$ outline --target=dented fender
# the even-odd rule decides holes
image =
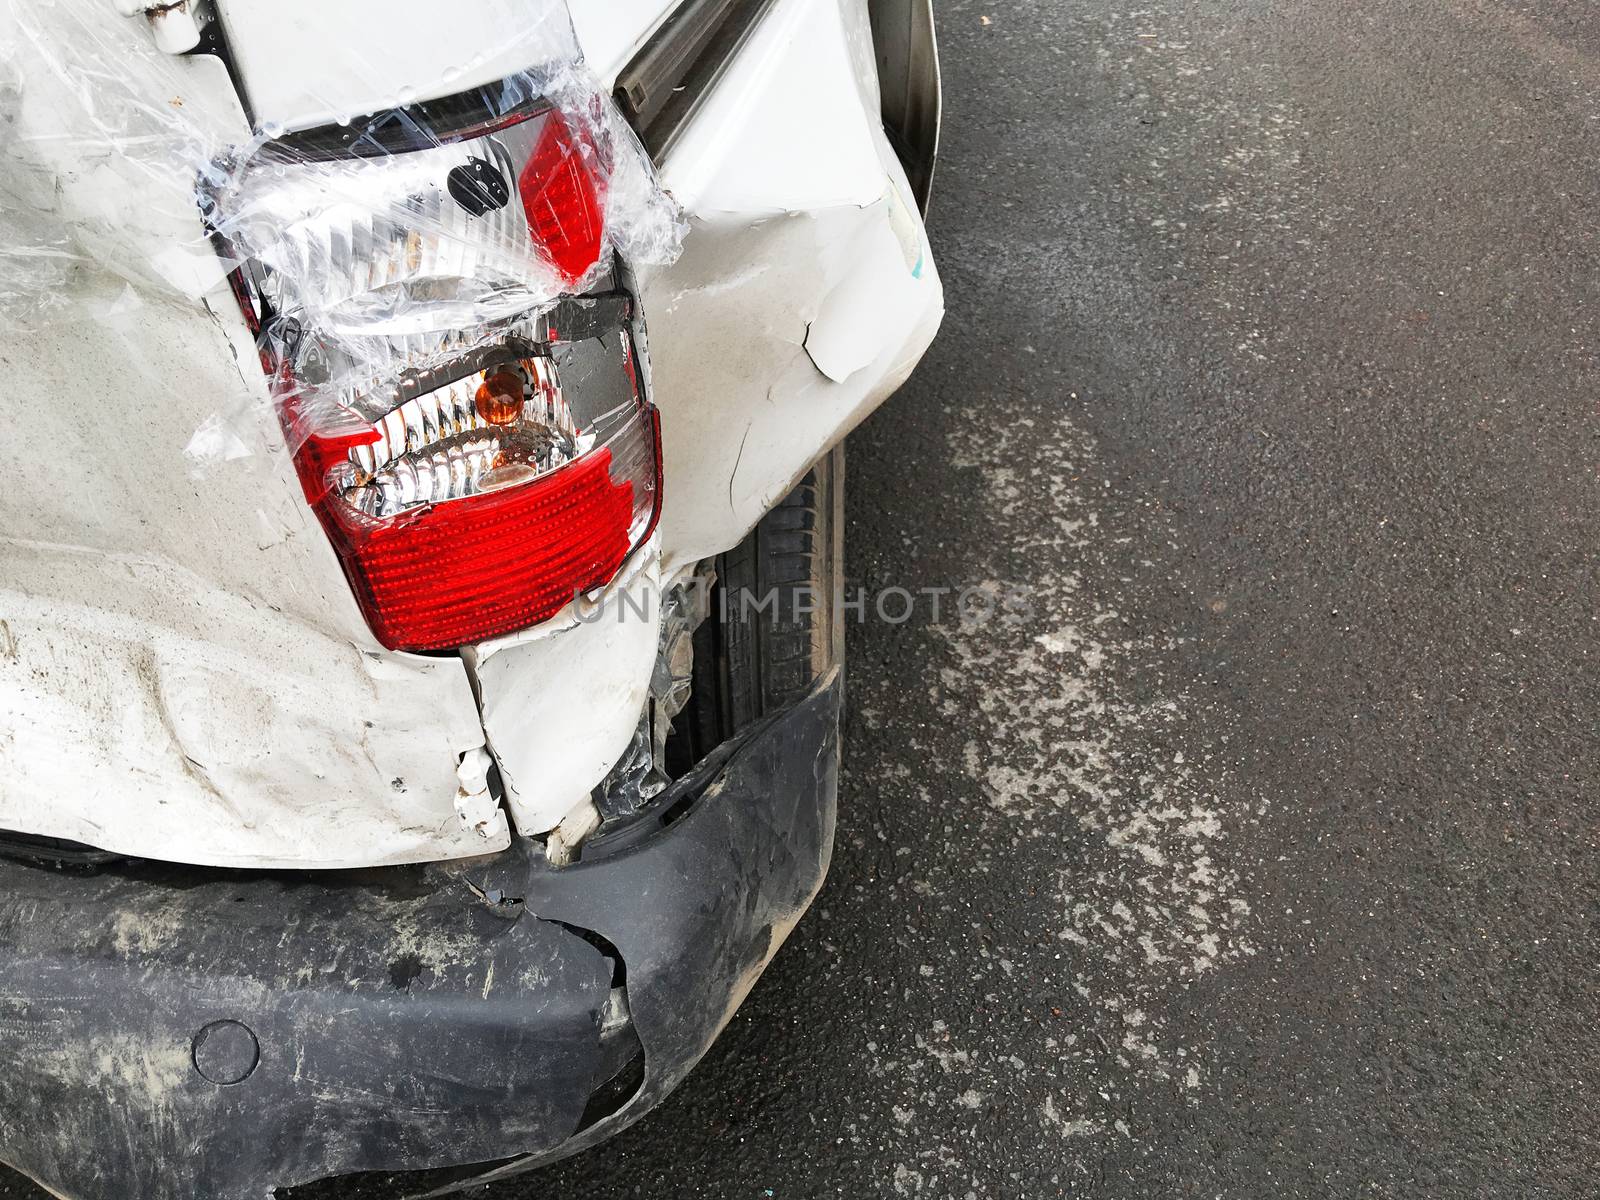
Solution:
[[[649,318],[656,399],[662,410],[667,479],[662,526],[665,572],[735,545],[817,460],[899,387],[931,343],[944,314],[942,286],[907,177],[882,128],[871,33],[864,3],[779,0],[661,166],[663,180],[691,218],[691,230],[677,263],[643,273],[644,308]]]
[[[648,621],[583,624],[560,619],[499,643],[432,658],[389,653],[374,642],[284,450],[249,331],[205,246],[190,175],[122,163],[77,137],[53,138],[52,91],[75,83],[43,62],[5,61],[0,100],[21,123],[0,128],[48,150],[28,224],[64,228],[74,249],[63,292],[72,312],[46,325],[0,324],[0,361],[16,410],[0,429],[10,480],[0,499],[0,829],[70,840],[126,855],[219,866],[335,868],[468,858],[550,830],[584,804],[627,746],[645,697],[656,643]],[[637,288],[649,334],[646,372],[661,415],[664,501],[659,529],[626,584],[659,602],[659,582],[736,545],[810,467],[903,382],[933,337],[943,313],[942,290],[909,182],[884,132],[866,0],[776,0],[657,166],[691,226],[681,256],[672,266],[642,269]],[[318,8],[230,0],[217,10],[249,45],[238,62],[249,93],[275,110],[245,112],[221,61],[205,55],[150,57],[145,22],[106,11],[109,37],[129,42],[117,103],[159,114],[208,114],[220,142],[248,138],[252,119],[292,123],[320,118],[311,101],[335,94],[293,76]],[[340,81],[339,106],[368,111],[402,94],[444,95],[463,79],[436,44],[410,33]],[[614,23],[585,8],[576,26],[600,75],[611,78],[667,13],[665,0],[616,0]],[[459,13],[448,45],[495,44]],[[353,30],[377,4],[361,0],[337,24]],[[499,769],[505,804],[494,808],[486,754]],[[511,67],[488,56],[473,67],[490,75]]]

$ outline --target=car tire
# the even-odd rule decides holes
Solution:
[[[806,695],[816,680],[843,661],[843,629],[839,601],[842,587],[844,450],[842,444],[820,459],[789,495],[766,514],[742,543],[714,560],[716,578],[710,614],[697,631],[691,725],[695,752],[701,755],[767,716],[791,706]]]

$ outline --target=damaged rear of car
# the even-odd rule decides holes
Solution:
[[[905,379],[937,331],[943,300],[921,220],[937,146],[938,84],[930,8],[907,0],[607,0],[570,13],[560,0],[490,0],[461,12],[412,3],[9,1],[0,15],[0,355],[11,484],[0,503],[0,1157],[65,1197],[248,1196],[356,1171],[433,1172],[417,1188],[452,1188],[528,1169],[602,1140],[658,1103],[705,1052],[822,885],[833,837],[842,695],[842,438]]]

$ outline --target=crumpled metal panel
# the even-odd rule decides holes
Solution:
[[[9,481],[0,494],[0,829],[65,838],[132,855],[235,866],[380,864],[483,853],[507,844],[503,816],[485,837],[456,818],[457,756],[483,742],[473,695],[460,661],[381,655],[372,643],[335,558],[282,457],[194,478],[182,453],[189,429],[226,398],[250,394],[251,359],[235,360],[238,314],[151,303],[111,323],[59,323],[31,333],[0,326],[7,396],[17,409],[0,427]],[[63,401],[93,388],[87,411]]]
[[[653,542],[583,621],[573,617],[495,644],[468,649],[465,657],[480,696],[483,728],[500,769],[507,807],[519,833],[530,836],[550,831],[584,799],[624,752],[646,702],[656,647],[660,585]]]
[[[943,290],[904,170],[883,132],[875,83],[871,35],[864,4],[780,0],[680,135],[662,166],[662,179],[690,217],[691,229],[676,263],[641,270],[642,301],[650,323],[654,396],[661,411],[666,487],[661,527],[664,575],[735,545],[814,463],[903,382],[933,339],[943,315]]]

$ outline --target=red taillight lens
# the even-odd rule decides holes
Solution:
[[[267,364],[301,480],[376,639],[391,650],[437,652],[496,638],[548,620],[581,593],[607,585],[652,532],[660,506],[659,433],[633,358],[641,328],[632,301],[607,270],[606,191],[612,148],[603,125],[532,98],[431,141],[414,117],[452,114],[452,103],[368,126],[357,140],[323,131],[263,152],[211,193],[211,217],[247,266],[238,274],[240,302],[261,305]],[[315,154],[296,160],[308,137]]]
[[[596,180],[585,160],[584,147],[560,112],[552,110],[546,117],[532,152],[519,177],[518,184],[531,235],[569,286],[586,275],[600,257],[603,233],[603,210]]]
[[[660,463],[658,415],[638,400],[632,370],[619,372],[634,398],[590,420],[572,412],[551,359],[534,357],[494,361],[391,411],[367,432],[307,437],[295,457],[308,493],[376,640],[389,649],[432,653],[499,637],[550,619],[580,593],[609,584],[631,552],[650,537],[659,515]],[[584,347],[605,355],[603,340]]]
[[[611,442],[534,481],[414,510],[386,520],[368,517],[332,494],[316,507],[376,639],[389,649],[424,652],[449,649],[515,632],[552,617],[579,593],[609,583],[633,547],[650,535],[658,510],[656,435],[654,411],[640,410]]]

